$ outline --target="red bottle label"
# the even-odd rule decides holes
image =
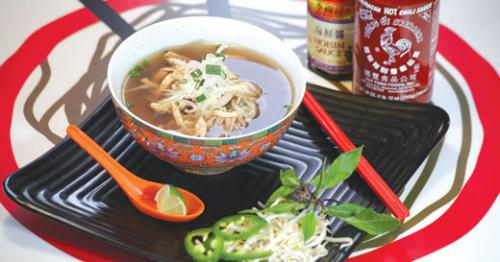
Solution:
[[[392,1],[380,0],[357,0],[355,10],[356,27],[355,32],[354,77],[353,89],[356,94],[363,94],[382,99],[415,102],[429,102],[431,98],[437,39],[439,0],[431,0],[413,1],[414,4],[402,4],[406,1],[393,1],[393,5],[387,3]]]

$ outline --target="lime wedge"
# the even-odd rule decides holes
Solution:
[[[187,213],[185,202],[182,195],[176,187],[172,185],[165,185],[158,191],[155,197],[156,205],[158,211],[164,213],[175,215],[186,215]]]

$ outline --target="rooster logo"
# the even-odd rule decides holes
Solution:
[[[383,62],[385,66],[386,65],[390,65],[396,62],[395,57],[398,56],[400,58],[409,53],[412,47],[412,43],[409,39],[403,38],[399,39],[394,44],[393,34],[397,29],[393,27],[388,27],[383,30],[385,31],[380,35],[380,44],[382,48],[389,56],[387,60]]]

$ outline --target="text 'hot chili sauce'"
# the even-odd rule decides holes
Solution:
[[[353,88],[354,93],[366,95],[381,99],[425,103],[430,102],[433,84],[437,41],[439,0],[357,0],[355,7],[354,65]]]

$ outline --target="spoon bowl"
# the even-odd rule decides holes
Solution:
[[[155,197],[157,193],[165,184],[158,183],[142,179],[136,176],[124,167],[114,159],[106,152],[99,145],[76,126],[70,124],[67,129],[68,136],[87,152],[93,158],[111,175],[125,193],[133,205],[141,212],[157,219],[173,222],[187,222],[192,220],[199,216],[203,213],[205,207],[203,201],[192,193],[181,188],[177,188],[183,197],[187,211],[187,215],[174,215],[158,211],[156,207]]]
[[[145,188],[141,197],[140,203],[131,200],[132,204],[140,211],[148,215],[158,219],[167,221],[176,222],[186,222],[190,221],[194,219],[203,213],[204,209],[204,205],[202,201],[194,194],[188,191],[181,188],[176,187],[181,193],[186,204],[187,214],[182,216],[169,214],[160,212],[156,209],[156,203],[155,198],[156,194],[164,184],[157,183],[151,182],[152,183],[149,187]]]

